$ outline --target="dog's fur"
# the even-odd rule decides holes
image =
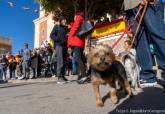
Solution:
[[[140,87],[138,81],[139,83],[139,67],[136,61],[136,56],[134,52],[134,50],[132,51],[126,51],[119,54],[120,61],[121,61],[125,68],[127,76],[127,78],[130,83],[132,88],[136,90],[137,89]]]
[[[111,99],[114,104],[118,103],[118,99],[116,85],[116,81],[118,81],[122,87],[127,93],[130,98],[132,95],[131,87],[130,86],[128,80],[127,82],[126,72],[123,65],[118,61],[115,60],[115,55],[113,52],[112,48],[107,45],[97,45],[96,47],[92,47],[90,52],[88,56],[88,64],[90,65],[91,69],[91,77],[94,91],[96,98],[96,105],[99,106],[103,106],[103,102],[101,97],[100,94],[99,86],[102,84],[109,84],[110,88],[110,92],[109,94]]]

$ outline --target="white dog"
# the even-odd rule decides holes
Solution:
[[[130,51],[125,51],[119,54],[120,61],[122,62],[125,68],[127,75],[128,81],[130,82],[133,89],[136,89],[140,87],[139,84],[139,70],[140,72],[139,67],[138,63],[137,65],[136,56],[136,51],[133,49],[128,50]]]

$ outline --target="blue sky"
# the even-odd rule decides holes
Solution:
[[[12,42],[12,46],[13,46],[12,52],[15,54],[16,53],[22,48],[24,43],[29,43],[30,48],[33,48],[34,42],[34,27],[33,20],[37,18],[38,18],[38,13],[34,13],[34,9],[39,9],[39,5],[33,0],[11,0],[17,5],[13,8],[10,8],[7,2],[10,0],[0,0],[0,36],[2,36],[11,38]],[[26,11],[22,9],[23,6],[27,6],[30,7],[30,10]]]

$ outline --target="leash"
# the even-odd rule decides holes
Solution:
[[[141,10],[142,10],[143,6],[144,5],[140,4],[138,11],[135,16],[133,20],[129,26],[128,26],[124,32],[116,42],[112,45],[112,49],[116,47],[118,43],[122,40],[123,37],[124,39],[124,35],[129,33],[131,30],[131,29],[133,26],[137,18],[140,14]],[[135,41],[137,35],[140,29],[141,24],[147,9],[148,5],[149,2],[146,2],[146,3],[143,10],[142,15],[141,14],[140,20],[137,27],[134,35],[133,38],[132,42],[130,47],[132,48]]]
[[[133,37],[132,44],[131,45],[131,49],[133,47],[136,37],[140,29],[141,24],[143,19],[144,19],[144,16],[147,10],[148,4],[150,2],[146,2],[144,9],[142,13],[142,15],[139,21],[137,28]]]
[[[142,10],[143,6],[141,5],[140,4],[138,11],[135,16],[131,23],[126,29],[117,41],[112,45],[112,49],[116,47],[114,46],[118,46],[116,45],[121,41],[125,34],[128,34],[131,30],[131,29],[133,26],[136,20],[139,15],[141,10]]]
[[[137,36],[140,29],[141,24],[144,18],[145,13],[146,13],[149,2],[152,4],[155,4],[156,0],[153,1],[155,2],[151,2],[149,1],[151,0],[147,1],[145,5],[140,4],[139,7],[139,8],[134,18],[131,23],[122,34],[112,46],[112,49],[114,49],[119,43],[122,39],[123,37],[124,39],[124,35],[130,33],[132,28],[135,23],[136,20],[140,14],[140,13],[143,8],[142,14],[138,23],[138,25],[135,32],[134,36],[133,36],[130,48],[132,48],[134,44],[136,37]],[[88,41],[89,45],[88,43],[89,47],[89,51],[91,48],[91,43],[90,38]]]

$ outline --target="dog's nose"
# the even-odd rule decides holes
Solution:
[[[104,61],[105,59],[105,57],[101,57],[101,61]]]

